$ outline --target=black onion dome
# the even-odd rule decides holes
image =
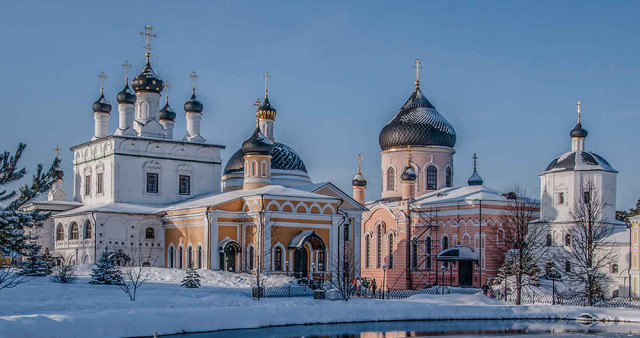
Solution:
[[[164,107],[160,110],[159,119],[163,120],[169,120],[174,121],[176,117],[176,113],[173,110],[169,105],[168,100],[167,101]]]
[[[410,146],[441,146],[453,148],[456,141],[456,134],[453,127],[436,109],[417,87],[408,100],[399,111],[385,126],[382,130],[379,136],[379,146],[384,150],[395,148],[404,148]]]
[[[571,130],[570,135],[573,138],[585,138],[588,136],[588,132],[582,126],[580,122],[578,122],[575,127]]]
[[[305,164],[297,153],[290,147],[282,143],[274,142],[274,146],[272,151],[271,168],[273,170],[286,170],[307,172]],[[243,161],[244,154],[241,148],[232,155],[224,169],[224,174],[231,174],[241,172],[244,170],[244,159]]]
[[[474,170],[474,171],[468,180],[468,185],[471,186],[483,185],[483,180],[476,170]]]
[[[136,96],[135,95],[130,89],[128,83],[126,83],[123,89],[117,94],[116,98],[118,103],[121,104],[135,104],[136,100]]]
[[[184,108],[185,112],[191,112],[202,113],[203,109],[203,104],[196,98],[195,91],[192,94],[191,98],[184,104]]]
[[[357,173],[354,177],[352,181],[352,185],[355,186],[363,186],[363,187],[367,185],[367,182],[362,173]]]
[[[135,92],[153,92],[158,93],[162,92],[164,86],[164,82],[159,77],[153,70],[149,62],[148,58],[145,66],[140,74],[136,76],[132,82],[132,87]]]
[[[606,159],[599,155],[591,152],[583,151],[575,151],[566,153],[556,158],[549,164],[545,170],[545,172],[574,171],[599,170],[613,172],[618,172],[609,163]]]
[[[94,112],[99,112],[110,113],[110,112],[112,108],[104,96],[104,94],[101,94],[101,95],[97,101],[93,103],[92,107]]]
[[[415,171],[412,166],[407,166],[401,175],[401,180],[404,181],[414,181],[417,179],[417,175]]]
[[[270,102],[267,96],[265,96],[265,98],[263,102],[258,108],[256,112],[256,114],[257,118],[262,119],[275,119],[277,112],[270,103]]]
[[[59,179],[63,179],[64,175],[64,171],[59,167],[57,167],[54,169],[55,177],[57,177]]]
[[[254,132],[248,139],[243,142],[242,146],[242,150],[244,154],[262,154],[266,155],[271,153],[274,147],[274,143],[260,131],[259,127],[256,127]]]

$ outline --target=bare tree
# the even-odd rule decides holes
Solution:
[[[522,188],[516,187],[514,194],[510,192],[508,206],[501,216],[504,225],[503,232],[497,232],[498,242],[504,242],[503,246],[498,245],[497,248],[505,253],[505,259],[498,275],[498,280],[513,277],[517,305],[521,304],[523,287],[539,285],[538,277],[540,270],[535,259],[543,256],[546,248],[543,241],[546,228],[544,223],[530,223],[535,218],[538,204],[528,196]]]
[[[339,248],[331,259],[331,278],[329,281],[330,288],[337,290],[343,300],[348,301],[353,296],[356,291],[356,287],[353,283],[354,279],[359,276],[359,272],[357,269],[357,257],[360,255],[354,255],[352,250],[349,246],[344,248]]]
[[[590,306],[594,304],[595,300],[604,298],[604,286],[609,278],[605,272],[609,264],[616,258],[614,249],[608,239],[612,232],[612,227],[603,216],[604,201],[593,181],[588,180],[581,190],[581,194],[576,199],[573,209],[570,213],[572,223],[569,230],[571,247],[561,252],[569,266],[565,274],[574,294],[582,296]]]
[[[122,276],[122,282],[118,285],[124,293],[128,295],[131,301],[135,301],[138,289],[142,287],[149,277],[149,268],[154,264],[157,257],[152,254],[151,246],[145,250],[142,246],[137,246],[135,242],[128,254],[130,259],[127,265],[126,265],[121,268]],[[139,235],[139,239],[143,238]]]
[[[69,257],[64,258],[63,256],[61,263],[54,267],[51,278],[53,282],[60,283],[67,283],[69,284],[74,283],[77,277],[76,272],[76,267],[74,264],[74,259],[72,255],[67,256]]]
[[[28,277],[23,274],[21,269],[16,268],[12,263],[16,257],[15,255],[9,257],[10,261],[8,265],[0,265],[0,290],[5,289],[11,288],[15,287],[25,281],[25,279]]]

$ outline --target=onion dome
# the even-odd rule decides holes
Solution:
[[[609,163],[606,159],[599,155],[591,152],[583,151],[570,151],[556,158],[549,164],[545,170],[545,172],[573,171],[599,171],[618,172]]]
[[[275,119],[277,113],[275,109],[276,108],[273,108],[269,101],[268,96],[265,95],[265,98],[261,105],[257,108],[256,115],[258,119]]]
[[[184,108],[185,112],[191,112],[202,113],[203,109],[203,105],[200,101],[196,99],[195,91],[195,87],[192,92],[192,95],[190,99],[184,104]]]
[[[167,98],[165,106],[160,110],[159,119],[162,120],[169,120],[174,121],[176,116],[176,114],[170,106],[169,105],[168,100]]]
[[[285,144],[277,142],[274,142],[274,147],[271,153],[272,158],[271,161],[271,170],[293,171],[297,171],[305,173],[307,172],[305,164],[297,153],[290,147]],[[244,169],[244,159],[243,161],[244,154],[241,148],[232,155],[224,169],[224,174],[232,174],[242,172]]]
[[[352,185],[355,186],[359,186],[364,187],[367,185],[367,181],[364,177],[362,173],[358,172],[354,177],[352,181]]]
[[[142,72],[133,79],[132,84],[133,90],[136,92],[148,92],[161,93],[164,87],[164,83],[162,79],[155,73],[150,65],[149,56],[147,56],[146,64]]]
[[[108,101],[105,98],[103,93],[101,93],[101,95],[97,101],[93,103],[92,107],[94,112],[110,113],[110,112],[112,108]]]
[[[582,126],[580,122],[578,122],[575,127],[571,130],[570,135],[573,138],[585,138],[588,136],[588,132]]]
[[[59,179],[63,179],[64,175],[64,171],[58,166],[54,169],[55,177]]]
[[[135,104],[136,100],[136,98],[135,94],[131,91],[127,80],[123,89],[117,94],[116,98],[118,103],[121,104]]]
[[[379,136],[379,144],[382,150],[412,146],[412,147],[431,146],[441,146],[453,148],[456,141],[456,134],[452,125],[443,117],[423,94],[417,85],[416,88],[410,97],[398,112],[385,126],[382,130]]]
[[[257,126],[254,132],[248,139],[243,142],[242,147],[242,152],[245,154],[256,154],[267,155],[271,153],[274,147],[274,142],[267,138],[260,130]]]
[[[469,178],[468,181],[468,185],[471,186],[479,186],[483,185],[483,180],[479,174],[477,172],[477,156],[474,152],[473,158],[474,162],[474,170],[472,174]]]
[[[405,168],[401,175],[401,180],[404,181],[414,181],[417,179],[417,175],[415,171],[412,166],[409,165],[405,167]]]

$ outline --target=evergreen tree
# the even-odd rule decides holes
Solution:
[[[192,267],[189,267],[186,271],[186,275],[182,281],[181,285],[187,288],[199,288],[200,286],[200,277],[196,270]]]
[[[37,245],[31,245],[27,252],[26,259],[19,264],[22,269],[21,274],[25,276],[40,277],[49,275],[52,271],[51,269],[52,267],[43,257],[40,253],[41,246]]]
[[[121,271],[117,268],[111,258],[111,253],[106,250],[102,252],[98,261],[92,269],[91,278],[90,284],[113,285],[117,285],[122,284],[123,280]]]
[[[54,262],[53,256],[51,254],[49,250],[49,248],[45,248],[45,250],[42,256],[42,260],[46,263],[47,269],[47,273],[48,275],[52,273],[53,272]]]

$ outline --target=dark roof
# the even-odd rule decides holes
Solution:
[[[271,163],[271,170],[295,170],[307,172],[305,165],[297,153],[290,147],[282,143],[274,142],[274,146],[270,156],[272,156]],[[244,154],[241,148],[234,153],[228,161],[223,174],[228,174],[242,172],[244,168],[244,159],[243,161]]]
[[[417,175],[414,169],[410,166],[406,166],[402,174],[401,175],[401,180],[404,181],[414,181],[417,179]]]
[[[578,138],[578,137],[582,138],[586,138],[588,134],[587,130],[583,128],[580,122],[578,122],[575,127],[571,130],[570,135],[573,138]]]
[[[184,104],[184,108],[185,112],[194,112],[201,113],[203,110],[203,104],[198,100],[197,99],[195,93],[195,89],[194,87],[191,98]]]
[[[454,147],[456,140],[456,134],[452,125],[443,117],[422,93],[419,88],[416,88],[408,100],[399,111],[385,126],[382,130],[379,136],[379,143],[382,150],[399,147],[416,146],[437,146]]]
[[[176,117],[176,113],[173,110],[169,105],[168,100],[167,101],[165,105],[160,111],[159,118],[161,119],[174,121]]]
[[[105,98],[103,93],[101,93],[101,95],[96,102],[93,103],[92,107],[94,112],[99,112],[110,113],[110,112],[112,108],[111,106]]]
[[[136,96],[132,93],[127,82],[122,90],[117,94],[116,98],[118,103],[123,104],[135,104],[136,100]]]
[[[474,170],[472,174],[469,178],[468,181],[468,185],[471,186],[479,185],[483,185],[483,180],[476,170]]]
[[[132,87],[135,92],[153,92],[158,93],[162,92],[164,87],[164,83],[162,79],[154,72],[150,65],[149,57],[147,61],[145,66],[140,74],[136,76],[132,82]]]
[[[604,171],[617,172],[609,163],[608,161],[601,156],[591,152],[580,151],[566,153],[556,158],[549,164],[545,170],[545,172],[554,171],[563,171],[586,170],[600,170]]]
[[[274,147],[274,142],[263,134],[257,125],[254,133],[246,140],[242,143],[242,150],[244,154],[270,154]]]
[[[271,105],[269,100],[267,96],[265,96],[265,98],[263,102],[258,108],[256,112],[256,114],[257,118],[264,119],[275,119],[276,113],[277,113],[275,108]]]
[[[362,173],[358,172],[354,177],[352,181],[352,185],[355,186],[365,186],[367,185],[367,181],[362,174]]]

